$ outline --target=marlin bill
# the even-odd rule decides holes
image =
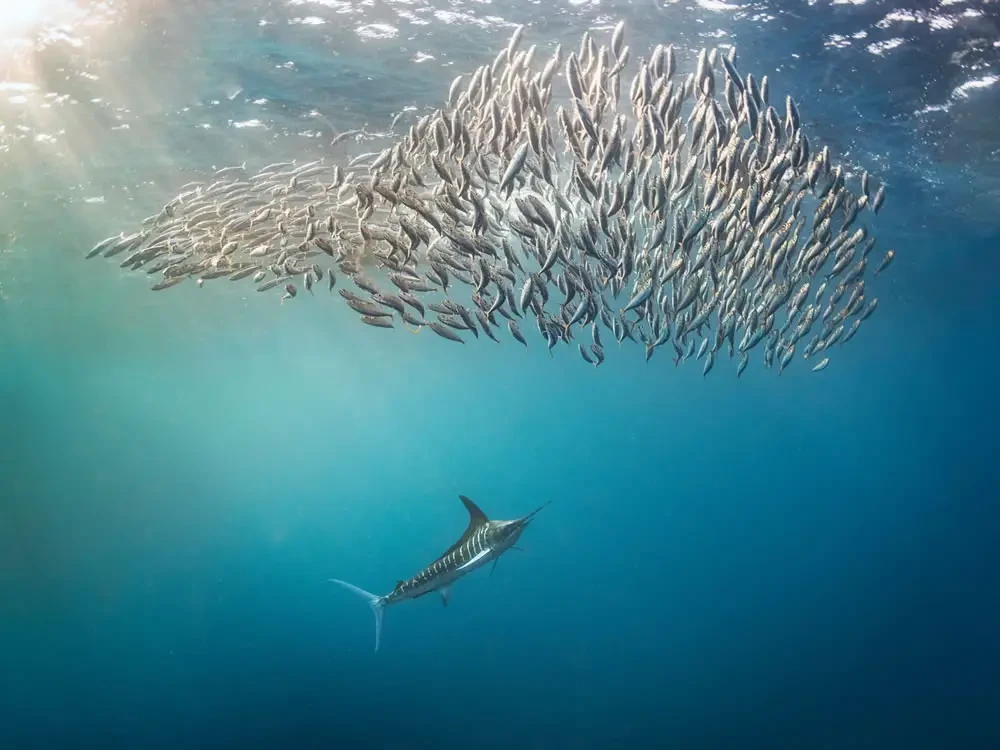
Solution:
[[[468,497],[460,495],[460,499],[466,508],[470,517],[468,526],[459,539],[438,558],[411,578],[399,581],[389,594],[382,596],[373,594],[342,580],[334,579],[329,580],[368,600],[375,616],[375,652],[379,649],[384,612],[387,606],[414,599],[436,591],[441,595],[444,606],[448,604],[451,585],[460,578],[492,561],[495,567],[500,556],[515,545],[520,536],[531,521],[548,503],[541,506],[525,516],[512,520],[489,520],[483,511]]]

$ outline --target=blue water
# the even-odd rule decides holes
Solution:
[[[991,3],[711,4],[201,1],[106,3],[71,12],[55,2],[46,26],[2,25],[0,53],[0,260],[0,748],[330,747],[335,748],[994,748],[1000,746],[1000,628],[996,349],[1000,173],[1000,39]],[[880,248],[896,247],[897,261],[877,286],[879,311],[821,374],[796,364],[780,377],[755,363],[738,381],[728,360],[710,374],[614,346],[600,370],[585,366],[570,348],[469,345],[361,326],[343,305],[322,297],[284,305],[237,284],[149,293],[145,279],[81,256],[100,238],[132,226],[200,172],[226,164],[321,156],[333,133],[363,124],[382,129],[404,107],[438,106],[452,77],[492,58],[516,23],[528,23],[527,43],[574,43],[585,28],[606,29],[625,17],[634,49],[669,41],[683,48],[736,41],[743,67],[797,98],[810,139],[886,179],[890,194],[876,225]],[[381,594],[440,554],[468,523],[458,494],[470,495],[493,518],[513,518],[553,500],[492,575],[483,570],[456,584],[449,608],[430,596],[389,609],[378,655],[366,604],[326,581],[336,576]]]

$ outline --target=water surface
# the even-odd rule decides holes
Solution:
[[[459,747],[601,748],[605,747],[990,748],[1000,742],[997,564],[996,361],[1000,36],[993,2],[550,3],[165,0],[83,3],[54,1],[0,12],[0,704],[0,740],[9,747],[172,747]],[[601,370],[581,366],[573,350],[450,345],[423,334],[369,330],[330,299],[284,305],[241,284],[149,293],[146,278],[82,256],[96,241],[152,214],[184,183],[222,165],[348,156],[381,145],[396,114],[441,106],[451,79],[493,58],[517,23],[541,50],[575,43],[586,28],[605,35],[621,16],[635,50],[666,41],[689,53],[705,45],[737,44],[743,70],[770,77],[775,97],[795,96],[811,140],[885,180],[890,194],[877,222],[880,247],[898,249],[875,316],[824,373],[717,367],[713,373],[614,350]],[[465,527],[459,492],[474,498],[492,517],[512,517],[555,500],[496,570],[459,583],[447,611],[430,597],[389,611],[380,654],[372,654],[371,617],[363,603],[325,583],[333,575],[382,592],[442,552]],[[334,134],[364,125],[373,140],[329,148]]]

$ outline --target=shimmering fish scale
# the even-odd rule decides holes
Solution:
[[[522,50],[522,27],[490,64],[455,79],[442,108],[415,118],[398,139],[346,157],[347,168],[326,159],[269,164],[255,173],[246,164],[221,168],[181,189],[181,193],[142,221],[140,230],[110,237],[93,246],[86,256],[120,257],[116,263],[154,276],[153,290],[174,287],[190,276],[201,283],[251,278],[259,292],[275,291],[283,302],[297,297],[296,279],[310,296],[326,274],[328,289],[335,289],[338,270],[354,282],[339,289],[345,304],[370,327],[391,328],[397,314],[412,331],[425,326],[449,342],[501,337],[503,317],[511,339],[529,345],[517,321],[526,319],[551,353],[558,345],[575,346],[581,361],[598,367],[604,360],[600,327],[618,343],[637,342],[648,361],[661,345],[676,351],[675,364],[698,359],[706,376],[720,356],[738,357],[737,377],[742,375],[754,350],[781,374],[790,365],[796,345],[807,358],[851,340],[878,302],[865,288],[891,266],[896,251],[867,260],[876,242],[868,223],[883,207],[887,188],[863,170],[856,186],[826,148],[809,142],[794,93],[769,104],[771,82],[739,71],[734,50],[700,49],[686,78],[678,75],[675,49],[658,44],[648,55],[629,51],[624,23],[616,23],[603,43],[588,33],[577,51],[536,60],[533,45]],[[335,147],[377,138],[364,130],[344,132],[332,140]]]

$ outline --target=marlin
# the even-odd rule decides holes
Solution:
[[[436,591],[441,595],[444,606],[448,606],[451,585],[460,578],[492,561],[495,567],[500,556],[515,545],[524,530],[534,517],[550,503],[546,503],[527,515],[513,520],[489,520],[483,511],[468,497],[459,495],[470,516],[469,524],[462,536],[438,558],[411,578],[398,581],[395,587],[389,594],[382,596],[376,595],[344,581],[336,579],[328,579],[367,600],[375,615],[375,652],[379,650],[384,613],[387,606],[414,599]]]

